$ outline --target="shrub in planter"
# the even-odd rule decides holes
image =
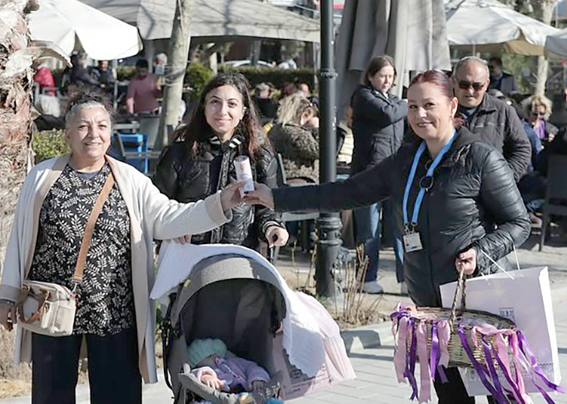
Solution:
[[[64,131],[60,130],[53,130],[51,131],[44,131],[36,133],[33,138],[31,147],[35,154],[35,160],[36,164],[47,159],[65,154],[70,152],[70,149],[64,138]]]
[[[200,93],[207,83],[214,75],[213,71],[199,62],[192,62],[187,66],[183,83],[191,87],[191,96],[196,97],[200,96]]]

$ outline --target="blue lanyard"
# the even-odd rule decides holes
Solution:
[[[423,141],[418,148],[414,157],[411,169],[405,186],[402,205],[403,221],[406,231],[409,231],[409,227],[410,223],[408,219],[408,202],[410,190],[415,177],[419,161],[425,150],[426,146],[425,140]],[[426,177],[433,178],[434,171],[453,143],[456,133],[455,129],[452,135],[448,142],[442,148],[433,161],[426,174]],[[427,189],[420,185],[420,190],[417,196],[414,206],[411,224],[413,227],[417,226],[419,213],[424,196]]]

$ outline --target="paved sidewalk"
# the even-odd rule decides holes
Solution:
[[[350,349],[350,357],[357,375],[357,379],[299,399],[288,401],[294,404],[367,404],[371,403],[386,404],[404,404],[410,402],[411,389],[408,385],[397,383],[392,362],[393,346],[389,323],[383,323],[346,332],[344,336],[346,344]],[[537,247],[532,240],[525,248],[518,251],[520,265],[524,268],[535,266],[549,265],[553,304],[562,374],[567,377],[567,311],[563,310],[567,302],[567,247],[563,247],[567,242],[557,241],[541,253],[537,252]],[[393,255],[391,249],[381,252],[381,282],[387,292],[395,292],[399,290],[395,279]],[[161,378],[158,384],[144,386],[144,404],[172,404],[171,393]],[[305,279],[308,272],[308,265],[299,258],[295,270],[284,255],[277,266],[288,279],[300,275]],[[77,404],[88,404],[88,389],[85,385],[77,387]],[[0,404],[17,404],[30,403],[30,396],[0,400]],[[558,395],[554,397],[556,403],[567,404],[567,395]],[[389,296],[383,303],[393,307],[393,303],[401,298],[395,296]],[[544,404],[545,400],[533,393],[534,404]],[[478,398],[477,403],[486,403],[486,398]],[[437,402],[436,397],[431,402]]]

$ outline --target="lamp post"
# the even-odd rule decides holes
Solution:
[[[336,85],[336,73],[334,67],[334,49],[333,0],[324,0],[320,2],[321,20],[321,60],[320,83],[320,112],[321,116],[320,123],[320,183],[335,181],[336,173],[336,107],[335,103]],[[321,297],[333,297],[335,293],[335,285],[332,270],[342,241],[340,237],[341,222],[337,213],[322,213],[317,221],[319,236],[315,275],[317,295]]]

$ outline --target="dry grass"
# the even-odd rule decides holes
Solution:
[[[0,379],[0,399],[2,399],[19,396],[27,395],[31,395],[31,383],[23,381],[17,380],[12,380]]]
[[[335,279],[340,289],[333,300],[325,302],[327,309],[342,330],[383,321],[389,317],[385,312],[385,303],[383,295],[372,295],[360,293],[358,287],[359,281],[365,277],[368,260],[364,253],[363,246],[356,249],[358,271],[355,262],[351,262],[345,267],[335,273]],[[291,274],[287,271],[283,274],[286,281],[291,288],[315,296],[316,292],[314,278],[315,263],[317,251],[315,246],[309,257],[309,272],[306,274],[299,269],[296,260],[296,246],[292,245],[290,249],[292,269]]]

